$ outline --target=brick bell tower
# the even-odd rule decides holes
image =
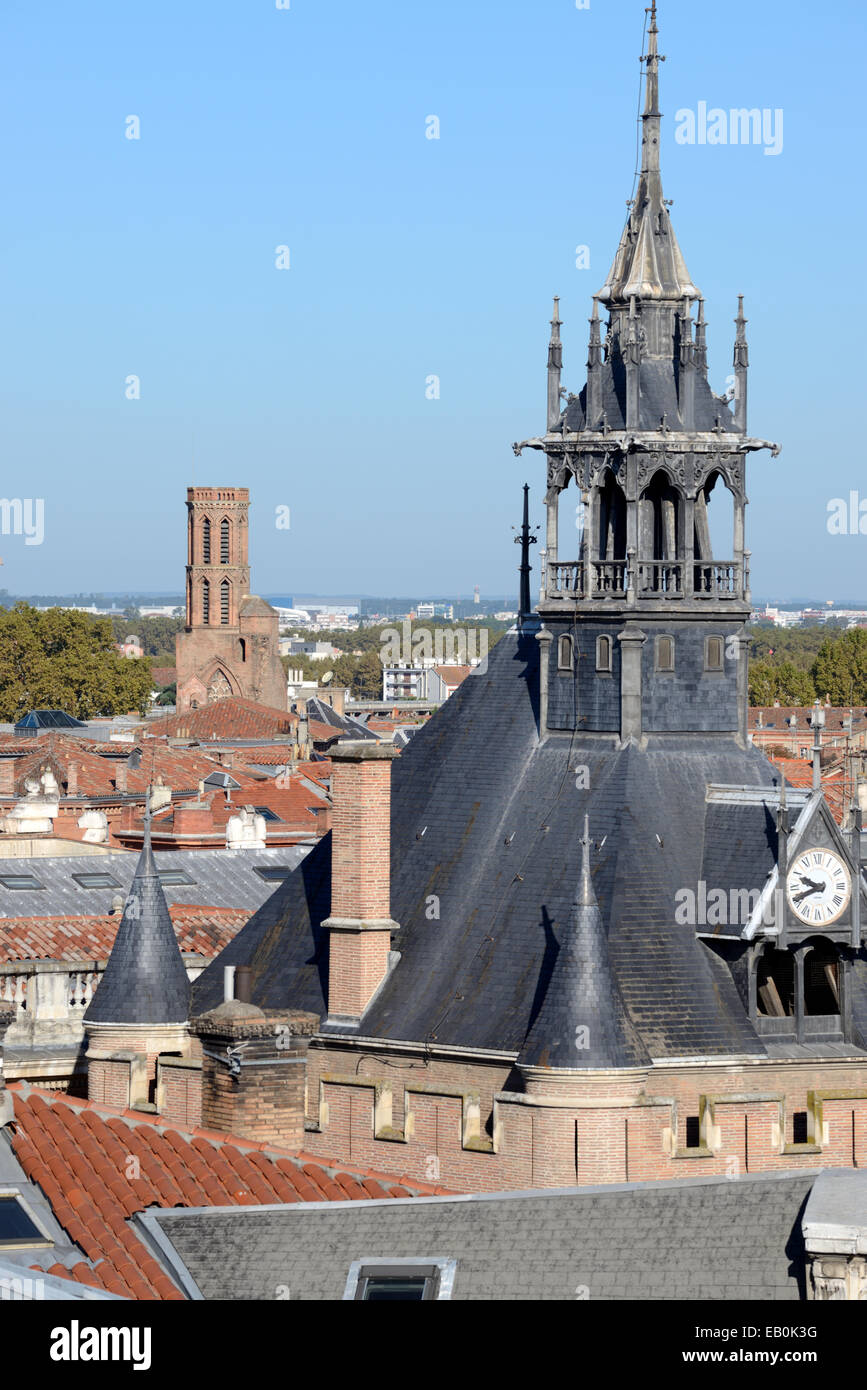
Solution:
[[[179,712],[232,696],[246,697],[276,708],[286,708],[286,684],[279,656],[278,619],[276,611],[250,591],[248,544],[249,489],[239,487],[191,487],[187,489],[186,627],[176,640],[177,678],[177,706]]]
[[[742,297],[738,305],[731,390],[717,396],[709,383],[704,299],[692,280],[674,231],[660,173],[659,50],[654,0],[647,53],[641,172],[614,263],[592,306],[586,385],[578,396],[561,390],[563,355],[559,301],[555,299],[548,359],[547,434],[513,447],[538,449],[547,455],[547,530],[540,603],[542,730],[619,735],[623,745],[653,735],[732,735],[747,746],[747,622],[751,613],[750,552],[745,548],[746,466],[751,452],[779,447],[749,436],[747,425],[748,347]],[[574,482],[572,541],[562,539],[563,499]],[[600,305],[609,313],[606,326],[600,320]]]

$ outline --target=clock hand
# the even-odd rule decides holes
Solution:
[[[793,901],[797,904],[799,904],[809,897],[824,891],[824,885],[818,885],[808,889],[794,897]]]
[[[801,882],[810,886],[813,891],[824,891],[826,885],[822,883],[818,884],[813,880],[808,878],[803,875],[799,875]]]

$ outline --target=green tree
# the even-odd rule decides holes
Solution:
[[[822,644],[815,661],[812,673],[815,686],[821,698],[828,695],[835,706],[867,703],[867,629],[854,629],[836,637],[828,637]]]
[[[80,719],[146,710],[152,685],[149,661],[124,659],[116,650],[110,619],[95,620],[85,613],[55,608],[40,611],[21,601],[11,609],[0,611],[0,720],[15,721],[33,708],[59,708]]]
[[[750,665],[749,688],[751,706],[770,706],[777,702],[785,706],[807,706],[812,704],[816,697],[816,691],[810,676],[791,661],[784,661],[778,665],[760,661]]]
[[[383,670],[378,651],[370,650],[361,658],[357,659],[355,672],[350,687],[352,696],[358,699],[381,699],[383,687]]]

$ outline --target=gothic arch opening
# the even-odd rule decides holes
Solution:
[[[669,562],[676,562],[678,558],[681,532],[681,497],[664,471],[658,470],[642,493],[639,505],[639,554],[642,559]]]
[[[840,968],[838,951],[831,942],[823,938],[817,938],[804,963],[804,997],[805,1015],[840,1015]]]
[[[210,519],[206,517],[203,521],[202,526],[202,562],[205,564],[211,564],[211,524]]]
[[[230,584],[228,580],[223,580],[220,586],[220,621],[221,625],[228,625],[230,621]]]
[[[715,470],[697,494],[695,505],[695,559],[708,561],[729,561],[734,553],[734,497],[721,474]]]
[[[230,563],[230,522],[225,516],[220,523],[220,564],[227,565]]]
[[[795,1017],[795,958],[790,952],[768,947],[758,961],[757,976],[757,1007],[759,1015],[774,1018]]]
[[[202,622],[206,625],[210,623],[210,584],[207,578],[203,578],[201,592],[202,600]]]
[[[600,489],[598,495],[598,559],[603,562],[625,561],[627,551],[627,506],[624,494],[612,473],[608,471],[605,476],[604,484]]]

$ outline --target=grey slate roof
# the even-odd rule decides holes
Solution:
[[[715,871],[734,881],[744,849],[713,819],[705,832],[708,786],[774,787],[780,775],[759,749],[741,749],[727,737],[671,736],[618,750],[615,740],[554,734],[539,746],[537,733],[538,645],[533,634],[509,633],[491,650],[486,673],[468,679],[416,735],[392,768],[392,916],[401,925],[393,944],[402,957],[362,1020],[361,1033],[371,1036],[519,1053],[542,1005],[552,977],[559,931],[568,923],[579,866],[579,829],[588,813],[596,842],[606,841],[593,866],[593,883],[607,937],[612,977],[645,1050],[653,1058],[768,1054],[747,1016],[728,965],[675,916],[678,891],[698,885],[712,853]],[[222,965],[248,963],[253,968],[253,1002],[264,1008],[295,1007],[326,1015],[328,944],[319,926],[330,910],[330,834],[255,915],[193,985],[194,1011],[202,1013],[222,1000]],[[867,1018],[867,965],[855,975],[853,1016]],[[577,788],[575,771],[585,767],[589,791]],[[427,915],[431,894],[439,900],[439,919]],[[760,871],[765,851],[760,844],[753,870]]]
[[[591,881],[589,827],[585,822],[581,878],[568,923],[564,925],[544,1000],[519,1057],[519,1065],[577,1069],[625,1067],[644,1064],[650,1060],[627,1013],[611,970],[606,932]]]
[[[665,415],[669,429],[676,430],[683,425],[678,402],[677,380],[674,361],[647,360],[640,364],[640,430],[656,431]],[[626,369],[620,357],[614,353],[601,367],[602,403],[608,428],[615,431],[626,429]],[[735,422],[729,405],[712,391],[707,379],[701,372],[697,372],[695,382],[695,429],[700,432],[713,432],[718,421],[724,433],[736,433]],[[586,427],[587,391],[586,385],[579,395],[571,399],[562,419],[551,432],[562,433],[564,420],[568,432],[578,432]]]
[[[456,1300],[686,1300],[797,1300],[804,1297],[805,1270],[799,1217],[817,1177],[816,1172],[524,1193],[223,1209],[159,1210],[137,1217],[133,1225],[164,1237],[205,1299],[274,1300],[288,1287],[292,1300],[340,1300],[343,1296],[351,1263],[366,1259],[451,1259],[457,1262],[452,1297]]]
[[[12,858],[0,860],[0,877],[33,876],[43,887],[30,890],[0,888],[0,921],[3,917],[89,915],[107,914],[116,895],[128,892],[139,856],[133,851],[118,851],[100,855],[65,855],[40,858]],[[159,869],[183,872],[192,881],[187,884],[164,884],[164,890],[168,903],[256,910],[273,894],[273,882],[265,882],[255,871],[255,866],[296,868],[308,852],[308,846],[292,846],[253,851],[202,850],[198,851],[157,851],[153,857]],[[120,887],[83,889],[72,875],[107,873],[116,880]]]
[[[114,943],[98,989],[84,1015],[86,1023],[168,1023],[185,1022],[189,1015],[189,982],[152,852],[150,837],[150,822],[147,818],[142,850]]]

